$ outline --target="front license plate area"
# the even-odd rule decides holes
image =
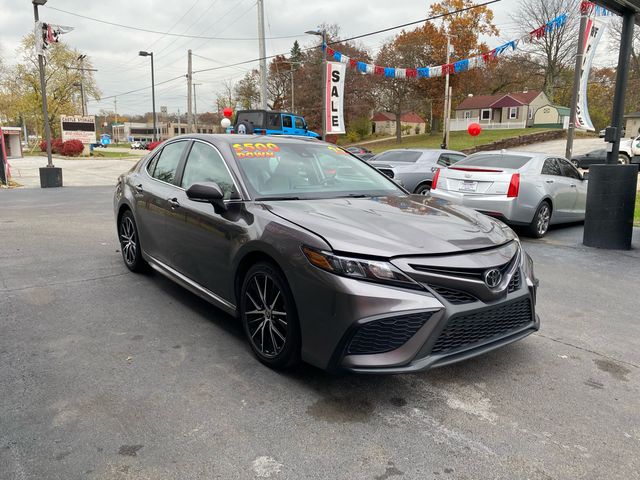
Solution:
[[[476,192],[478,183],[477,181],[464,181],[460,183],[459,187],[459,191],[466,192]]]

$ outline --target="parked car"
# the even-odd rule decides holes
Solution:
[[[607,150],[603,148],[601,149],[597,149],[582,155],[574,155],[571,160],[571,163],[577,168],[588,169],[591,165],[598,164],[603,164],[607,162]],[[629,159],[626,154],[621,152],[618,156],[618,164],[629,164]]]
[[[237,135],[191,135],[168,139],[119,178],[114,194],[114,208],[123,261],[131,271],[140,271],[147,265],[241,320],[249,346],[260,361],[273,368],[289,367],[302,360],[321,368],[376,373],[414,372],[466,359],[521,339],[539,328],[535,305],[537,283],[531,260],[510,227],[477,212],[426,196],[410,195],[370,165],[327,143],[301,138]]]
[[[432,184],[431,195],[451,201],[452,203],[469,207],[513,225],[525,225],[532,236],[540,238],[546,234],[551,224],[580,221],[584,220],[586,203],[587,183],[583,176],[568,160],[542,153],[507,151],[478,152],[452,166],[437,171]]]
[[[386,175],[402,184],[410,192],[423,195],[427,195],[431,187],[434,172],[440,167],[445,167],[464,159],[467,155],[456,151],[436,149],[392,149],[376,155],[368,161]]]
[[[363,160],[367,161],[376,155],[371,151],[364,147],[360,146],[350,146],[345,148],[345,150]]]
[[[287,135],[311,137],[317,139],[321,138],[319,134],[308,129],[306,121],[303,116],[297,115],[290,112],[259,110],[239,110],[236,115],[234,125],[227,130],[227,133],[250,134],[275,135]]]
[[[130,148],[133,149],[145,149],[144,145],[143,147],[143,142],[137,141],[135,141],[130,144]]]
[[[603,129],[599,131],[599,136],[600,138],[604,138],[605,136],[606,129]],[[624,125],[622,128],[621,136],[624,137],[626,134],[626,128]]]

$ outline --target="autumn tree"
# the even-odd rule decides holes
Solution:
[[[547,33],[539,39],[524,47],[526,52],[530,54],[544,78],[542,89],[552,101],[556,101],[555,92],[560,84],[563,71],[573,68],[577,45],[577,15],[569,15],[569,20],[562,26]],[[527,33],[536,29],[563,14],[573,14],[579,11],[579,0],[521,0],[520,8],[511,18],[521,26],[522,33]]]
[[[235,93],[236,101],[241,109],[250,109],[257,108],[260,102],[259,79],[259,72],[254,69],[253,71],[247,72],[243,78],[236,84],[234,92]]]
[[[34,48],[34,34],[28,34],[22,41],[16,55],[21,60],[13,66],[5,69],[0,79],[0,95],[3,99],[3,109],[6,116],[16,122],[23,118],[29,129],[41,134],[43,130],[42,103],[38,63]],[[49,120],[54,136],[59,135],[60,125],[59,116],[82,113],[78,86],[81,81],[80,64],[79,60],[80,52],[67,46],[64,42],[52,44],[46,51],[45,83],[47,95]],[[85,72],[84,81],[85,97],[100,99],[100,92],[96,85],[92,72]],[[93,68],[90,59],[84,58],[83,66],[88,69]]]

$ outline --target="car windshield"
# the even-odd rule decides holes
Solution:
[[[401,189],[374,168],[338,148],[331,145],[303,142],[298,143],[282,142],[252,143],[237,143],[232,145],[235,158],[253,198],[258,199],[309,199],[372,196],[380,196],[404,193]]]
[[[511,169],[520,169],[533,158],[529,156],[498,153],[486,154],[475,154],[463,159],[456,163],[456,166],[467,166],[490,167],[499,167]]]

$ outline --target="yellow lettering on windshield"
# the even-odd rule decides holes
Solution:
[[[256,143],[236,143],[232,145],[237,158],[257,158],[274,157],[276,152],[280,152],[280,147],[273,143]]]

